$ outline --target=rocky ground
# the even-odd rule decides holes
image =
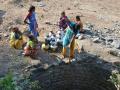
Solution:
[[[36,6],[36,10],[38,17],[39,31],[40,35],[39,39],[40,41],[44,41],[44,36],[52,29],[55,33],[58,29],[57,25],[59,20],[60,14],[63,11],[65,11],[68,17],[73,19],[76,15],[80,15],[82,21],[84,25],[84,30],[85,28],[86,32],[84,35],[85,39],[81,40],[77,40],[77,43],[81,50],[82,45],[86,53],[82,54],[78,53],[76,53],[76,58],[79,62],[84,60],[88,63],[99,64],[105,69],[110,70],[116,70],[120,71],[120,17],[120,1],[118,0],[39,0],[36,2],[37,0],[0,0],[0,76],[2,76],[6,74],[9,70],[10,69],[14,70],[17,73],[21,73],[25,66],[30,66],[31,63],[27,63],[31,61],[33,66],[34,65],[39,64],[44,68],[48,68],[53,65],[58,65],[61,61],[61,54],[59,53],[50,53],[39,50],[39,54],[37,58],[35,60],[21,56],[21,50],[15,50],[10,48],[9,45],[9,38],[10,30],[9,30],[11,26],[18,26],[22,32],[28,29],[28,27],[22,22],[27,14],[30,5],[32,4]],[[66,58],[64,61],[66,61],[67,62]],[[77,46],[76,49],[78,48]]]

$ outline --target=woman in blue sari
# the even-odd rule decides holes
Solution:
[[[36,29],[38,28],[37,20],[36,19],[35,6],[31,6],[29,10],[29,12],[27,16],[24,21],[24,23],[29,25],[29,30],[33,35],[36,39],[38,35],[38,33]]]

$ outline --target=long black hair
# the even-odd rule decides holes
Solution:
[[[29,40],[33,41],[34,40],[34,36],[32,35],[28,35]]]
[[[62,14],[60,15],[65,15],[65,11],[64,11],[60,13]]]
[[[80,16],[76,16],[76,20],[79,20],[80,22]]]
[[[30,12],[35,11],[35,6],[30,6],[29,10],[28,11]]]

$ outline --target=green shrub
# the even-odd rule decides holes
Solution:
[[[15,90],[15,85],[13,81],[13,77],[11,73],[8,73],[4,78],[0,78],[0,88],[3,90]]]
[[[118,73],[112,73],[112,75],[110,77],[110,81],[115,85],[118,90],[120,89],[120,74]]]

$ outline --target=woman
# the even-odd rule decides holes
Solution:
[[[63,52],[62,52],[64,59],[66,55],[66,48],[69,44],[70,46],[70,50],[69,61],[70,63],[70,59],[71,61],[74,57],[74,53],[75,41],[75,35],[77,34],[74,33],[76,24],[74,23],[76,22],[69,22],[69,26],[67,27],[65,35],[63,39]]]
[[[35,7],[33,6],[31,6],[29,10],[29,12],[27,16],[24,21],[24,23],[29,25],[29,30],[37,40],[38,33],[37,30],[38,26],[36,18]]]
[[[73,33],[70,43],[70,57],[69,58],[70,60],[74,58],[74,54],[75,42],[76,35],[80,32],[80,33],[84,33],[83,29],[83,25],[81,21],[80,16],[76,16],[76,22],[70,22],[69,27],[70,25],[70,27],[73,32]]]
[[[12,27],[12,31],[10,37],[10,46],[16,49],[22,49],[23,43],[23,38],[22,34],[19,30],[18,27],[14,27],[13,29]]]

